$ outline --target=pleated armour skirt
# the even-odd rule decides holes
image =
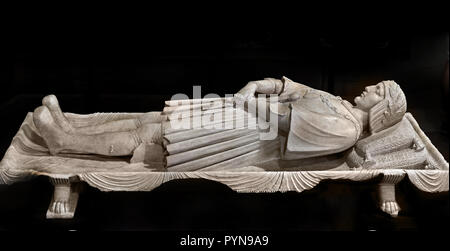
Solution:
[[[274,159],[279,158],[280,143],[278,139],[266,141],[260,139],[260,134],[269,129],[266,121],[258,121],[255,115],[235,106],[231,99],[223,98],[216,99],[189,100],[177,101],[167,101],[162,114],[167,115],[168,119],[164,127],[163,136],[167,171],[214,171],[232,169],[257,165]]]

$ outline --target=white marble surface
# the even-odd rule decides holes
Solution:
[[[449,183],[448,164],[434,147],[423,132],[419,135],[423,138],[427,148],[433,155],[439,165],[437,170],[368,169],[350,169],[344,162],[331,170],[310,171],[289,170],[285,171],[277,170],[268,171],[261,167],[251,166],[220,171],[169,172],[147,166],[142,163],[129,163],[129,158],[109,157],[102,157],[90,155],[51,156],[37,133],[32,121],[32,113],[29,112],[13,141],[0,164],[0,184],[9,184],[27,179],[37,175],[49,176],[51,180],[65,181],[66,186],[55,186],[55,193],[54,198],[65,194],[69,196],[61,201],[73,206],[56,210],[61,203],[53,198],[49,208],[48,218],[71,218],[74,214],[78,193],[72,189],[74,184],[82,181],[103,191],[149,191],[171,180],[191,178],[198,178],[212,180],[222,183],[239,192],[280,192],[293,191],[300,192],[313,188],[323,180],[332,179],[339,179],[357,181],[370,180],[383,174],[384,179],[380,185],[380,198],[383,198],[379,208],[393,216],[397,215],[400,209],[393,206],[388,207],[386,203],[395,203],[395,184],[405,177],[419,189],[428,192],[437,192],[448,191]],[[67,113],[68,118],[75,123],[84,123],[88,121],[96,123],[123,116],[133,116],[133,114],[124,114],[120,113],[81,115]]]

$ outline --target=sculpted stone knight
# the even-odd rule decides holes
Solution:
[[[429,192],[448,191],[448,163],[427,137],[411,114],[406,112],[406,98],[399,85],[392,81],[385,81],[366,87],[362,94],[354,99],[354,104],[326,92],[312,88],[284,77],[280,79],[267,78],[263,80],[250,82],[232,97],[176,100],[166,101],[163,111],[143,113],[99,113],[86,115],[63,113],[55,96],[51,95],[44,97],[41,106],[28,114],[0,164],[0,184],[8,184],[23,178],[28,174],[48,175],[56,188],[46,218],[73,218],[76,207],[81,180],[104,191],[149,191],[167,181],[183,178],[206,178],[226,184],[235,191],[252,192],[301,191],[312,188],[324,179],[368,180],[383,175],[378,187],[380,210],[396,217],[400,209],[395,197],[395,185],[406,176],[419,189]],[[268,131],[272,137],[260,137]],[[278,98],[266,100],[267,96]]]
[[[351,148],[361,139],[390,127],[401,121],[406,111],[406,98],[399,85],[392,81],[385,81],[366,87],[362,94],[354,99],[355,105],[334,95],[295,82],[283,76],[282,79],[267,78],[263,80],[250,82],[235,95],[235,100],[243,101],[250,104],[254,102],[256,94],[278,94],[282,102],[268,103],[267,108],[279,118],[277,122],[283,141],[277,141],[278,146],[274,148],[266,142],[257,142],[255,133],[250,131],[236,130],[209,131],[205,130],[172,130],[167,113],[148,113],[136,118],[124,119],[87,127],[76,127],[70,123],[61,110],[55,96],[50,95],[43,98],[43,106],[38,107],[33,114],[34,123],[48,146],[50,153],[54,155],[61,153],[79,153],[112,156],[130,156],[137,153],[136,149],[143,145],[147,146],[147,156],[150,148],[150,161],[162,161],[168,170],[192,170],[215,167],[224,163],[234,165],[238,164],[253,165],[261,162],[261,156],[253,159],[242,156],[258,149],[280,152],[276,158],[284,160],[295,160],[338,153]]]

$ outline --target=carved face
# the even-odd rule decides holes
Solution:
[[[355,97],[354,101],[356,105],[356,107],[362,110],[367,111],[379,102],[384,99],[384,87],[382,83],[380,83],[376,85],[367,86],[360,96]]]

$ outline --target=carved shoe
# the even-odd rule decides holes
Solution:
[[[46,143],[49,150],[50,154],[56,155],[62,151],[64,147],[64,139],[67,135],[59,126],[55,121],[51,114],[49,110],[46,106],[41,106],[36,108],[33,114],[33,120],[35,125]]]
[[[51,94],[46,96],[42,99],[42,104],[48,108],[55,120],[58,125],[67,133],[73,133],[75,132],[75,128],[71,125],[69,121],[62,111],[59,105],[59,103],[55,95]]]

